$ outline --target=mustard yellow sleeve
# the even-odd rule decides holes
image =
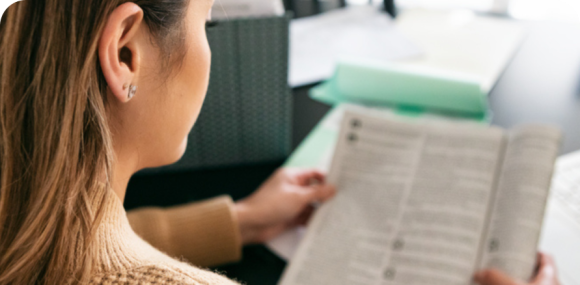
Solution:
[[[137,209],[127,212],[128,219],[134,231],[153,246],[173,257],[182,257],[194,265],[202,267],[212,266],[236,261],[241,258],[241,239],[238,226],[237,218],[233,210],[233,200],[228,196],[220,196],[220,197],[205,201],[167,208],[150,207]]]

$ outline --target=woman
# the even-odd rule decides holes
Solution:
[[[5,12],[0,25],[0,189],[0,284],[235,284],[221,276],[168,256],[182,257],[198,265],[207,265],[239,259],[241,244],[262,242],[301,221],[313,202],[327,200],[334,194],[333,187],[325,183],[323,173],[306,170],[280,170],[248,198],[234,204],[229,197],[168,209],[147,208],[126,214],[122,204],[130,177],[140,169],[174,163],[184,154],[188,134],[198,116],[208,85],[210,54],[204,27],[212,5],[211,0],[50,0],[40,1],[26,0],[13,5]],[[483,284],[512,284],[508,278],[493,271],[480,275]],[[552,268],[548,259],[542,259],[539,277],[546,275]]]

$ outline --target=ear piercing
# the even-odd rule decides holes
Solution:
[[[129,100],[133,98],[137,90],[137,86],[130,84],[125,84],[123,87],[124,90],[128,89],[128,93],[127,97]]]

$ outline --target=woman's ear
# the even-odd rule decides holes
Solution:
[[[113,96],[120,102],[127,102],[131,99],[129,93],[131,85],[137,86],[137,76],[139,72],[142,47],[135,37],[142,24],[143,18],[143,10],[137,5],[131,2],[127,2],[116,8],[109,17],[107,21],[99,42],[98,51],[101,68],[109,88]]]

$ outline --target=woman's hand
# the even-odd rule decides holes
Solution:
[[[252,195],[236,203],[235,209],[238,219],[243,244],[261,243],[267,241],[288,229],[298,225],[304,225],[308,220],[314,209],[313,204],[330,199],[335,193],[335,188],[325,183],[325,175],[319,171],[315,170],[287,169],[279,169]]]
[[[529,285],[560,285],[557,277],[555,264],[552,258],[548,255],[539,252],[538,257],[539,261],[537,275]],[[475,274],[474,279],[479,285],[524,285],[526,284],[514,280],[498,270],[492,269],[479,272]]]

